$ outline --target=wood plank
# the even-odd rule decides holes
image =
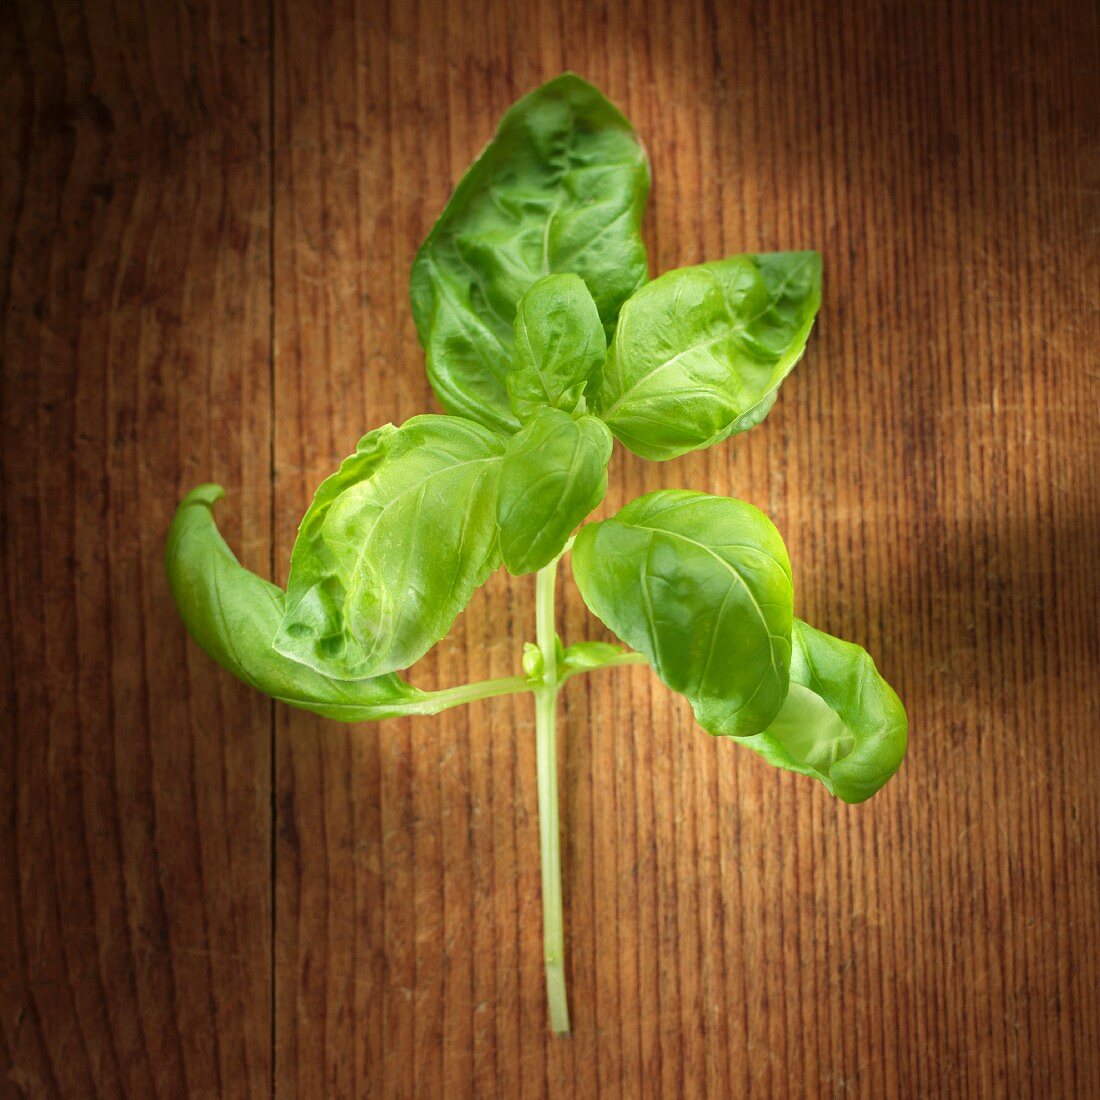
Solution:
[[[1094,4],[854,2],[843,14],[800,0],[766,8],[696,0],[277,2],[176,5],[25,3],[0,24],[4,148],[0,184],[0,500],[0,675],[0,1082],[16,1096],[555,1096],[1089,1096],[1099,1093],[1100,771],[1090,737],[1100,702],[1099,340],[1100,107],[1093,89],[1100,33]],[[313,490],[368,428],[434,408],[406,301],[411,257],[454,184],[514,98],[568,66],[595,81],[634,119],[651,153],[656,183],[646,227],[653,272],[746,249],[818,246],[826,260],[825,307],[809,352],[764,426],[712,451],[657,466],[617,453],[606,511],[651,488],[686,485],[749,498],[773,515],[792,551],[800,615],[868,646],[910,707],[912,748],[902,775],[871,803],[854,809],[694,728],[687,708],[640,669],[571,683],[562,704],[561,780],[572,1037],[547,1035],[541,967],[533,717],[527,700],[496,701],[434,718],[344,728],[278,709],[219,672],[183,637],[162,577],[161,542],[179,493],[207,478],[229,487],[221,523],[246,564],[284,580],[295,528]],[[512,672],[533,623],[531,583],[496,576],[413,678],[426,686]],[[565,577],[560,588],[566,637],[603,636]]]
[[[871,649],[910,706],[913,752],[900,779],[868,805],[854,809],[693,729],[688,711],[641,670],[569,686],[562,756],[573,1037],[559,1042],[546,1034],[540,970],[531,715],[522,702],[344,732],[287,714],[279,717],[280,831],[276,977],[278,1077],[283,1094],[580,1096],[1083,1095],[1100,1088],[1092,1031],[1100,969],[1085,930],[1097,931],[1098,766],[1087,742],[1100,699],[1095,681],[1098,487],[1095,270],[1097,108],[1085,75],[1096,63],[1096,13],[1086,5],[849,5],[842,20],[808,2],[766,9],[694,2],[527,5],[413,2],[386,7],[348,0],[326,7],[278,2],[276,196],[278,557],[283,564],[310,491],[370,426],[432,408],[406,301],[411,256],[458,178],[513,98],[567,66],[598,82],[635,120],[652,154],[656,183],[647,228],[654,271],[742,250],[818,246],[826,258],[826,295],[818,336],[766,425],[734,443],[662,466],[616,456],[609,505],[661,486],[686,485],[747,497],[774,516],[792,549],[800,614]],[[531,626],[529,583],[494,579],[422,672],[429,683],[507,671]],[[568,637],[598,633],[568,583],[562,584]]]
[[[2,457],[3,535],[2,660],[4,687],[0,877],[0,1093],[23,1096],[265,1096],[270,1094],[270,704],[220,672],[185,638],[163,576],[163,538],[181,492],[203,480],[219,480],[230,491],[220,519],[247,564],[270,566],[270,272],[268,87],[270,28],[263,10],[237,4],[121,6],[98,3],[21,3],[3,18],[4,130],[0,315],[3,319]]]

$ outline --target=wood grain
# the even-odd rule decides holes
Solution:
[[[3,283],[0,288],[4,335],[2,414],[4,724],[2,761],[0,1094],[31,1096],[263,1096],[271,1093],[270,704],[216,671],[180,632],[163,575],[163,541],[178,495],[199,481],[218,479],[230,490],[223,521],[246,561],[262,569],[270,565],[270,160],[264,61],[270,36],[266,14],[228,4],[206,12],[29,3],[4,15]]]
[[[1096,275],[1100,262],[1100,22],[1094,4],[974,2],[730,5],[703,0],[513,3],[504,0],[168,3],[25,3],[0,22],[4,147],[0,186],[3,736],[0,740],[0,1096],[540,1097],[1087,1097],[1100,1095],[1100,761],[1091,744],[1100,706],[1100,327]],[[646,225],[653,272],[745,250],[817,246],[825,256],[825,302],[813,344],[765,425],[727,445],[663,465],[615,455],[607,511],[648,489],[685,485],[748,498],[773,515],[792,552],[799,615],[869,648],[911,712],[911,755],[899,777],[869,804],[852,808],[693,727],[688,709],[639,668],[570,683],[562,706],[561,776],[572,1037],[547,1035],[542,985],[533,716],[528,700],[499,700],[432,718],[344,728],[270,705],[215,669],[182,635],[161,573],[161,541],[178,495],[204,479],[230,489],[219,519],[246,564],[284,581],[296,524],[315,487],[370,427],[434,408],[406,300],[410,259],[458,178],[515,97],[568,66],[596,82],[630,115],[648,146],[656,180]],[[512,672],[533,626],[532,585],[498,575],[412,677],[426,686]],[[560,587],[565,637],[603,636],[566,579]]]

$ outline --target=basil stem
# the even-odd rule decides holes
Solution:
[[[543,662],[542,684],[536,690],[536,756],[537,762],[544,953],[550,1028],[557,1034],[566,1034],[570,1031],[564,962],[564,931],[557,780],[556,714],[559,689],[554,605],[557,558],[536,573],[536,638]]]

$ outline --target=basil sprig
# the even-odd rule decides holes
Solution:
[[[821,301],[821,260],[811,251],[738,255],[649,278],[640,227],[649,184],[648,160],[630,124],[594,87],[567,73],[517,102],[461,183],[416,256],[411,278],[412,307],[431,383],[447,415],[424,415],[371,431],[318,490],[297,532],[286,592],[242,567],[218,533],[211,511],[222,490],[202,485],[183,499],[169,532],[166,570],[180,614],[196,642],[221,666],[281,702],[348,723],[419,714],[503,694],[531,691],[535,698],[548,1010],[552,1029],[568,1031],[555,757],[557,693],[573,675],[643,662],[687,701],[703,729],[743,744],[777,767],[813,777],[838,798],[855,803],[872,796],[901,765],[907,741],[906,711],[865,651],[795,619],[792,569],[781,536],[766,515],[744,501],[685,490],[651,492],[599,522],[585,522],[604,497],[614,439],[642,458],[664,460],[714,445],[761,422],[776,403],[779,387],[803,354]],[[447,634],[472,595],[502,563],[513,575],[536,574],[536,640],[523,645],[515,676],[427,693],[398,676]],[[589,639],[565,646],[554,629],[557,561],[572,548],[572,573],[588,607],[627,647]]]

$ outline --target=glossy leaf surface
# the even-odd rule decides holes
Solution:
[[[535,90],[508,110],[497,134],[461,181],[415,259],[410,286],[414,319],[426,353],[429,378],[444,409],[506,432],[517,426],[503,381],[512,363],[513,325],[518,301],[538,279],[550,274],[574,272],[588,284],[604,325],[612,328],[622,304],[647,278],[646,253],[639,229],[650,180],[646,157],[629,123],[597,89],[568,73]]]
[[[776,766],[812,776],[824,783],[831,793],[847,802],[860,802],[870,797],[898,770],[906,752],[908,725],[905,709],[894,691],[878,672],[870,655],[860,647],[829,635],[795,619],[789,695],[779,713],[764,733],[745,739],[745,743]]]
[[[331,679],[276,652],[271,644],[284,614],[285,594],[281,589],[242,567],[218,531],[212,512],[213,504],[225,495],[218,485],[203,485],[190,492],[178,508],[167,539],[166,558],[168,581],[179,612],[192,638],[212,659],[245,682],[284,703],[341,721],[366,721],[404,714],[435,713],[447,706],[392,675],[356,681]]]
[[[520,299],[514,326],[514,366],[505,379],[512,410],[521,422],[526,422],[539,408],[552,407],[571,414],[586,412],[586,388],[594,392],[598,389],[607,348],[605,334],[596,305],[584,282],[577,275],[553,275],[539,281]]]
[[[644,458],[662,460],[712,445],[759,422],[774,404],[777,387],[801,357],[820,302],[821,263],[815,251],[735,256],[725,260],[671,271],[646,285],[625,304],[607,359],[597,409],[621,443]]]
[[[285,617],[274,644],[280,652],[331,676],[356,679],[406,668],[445,635],[472,595],[499,563],[496,521],[496,493],[504,441],[486,428],[458,417],[416,416],[398,428],[388,425],[363,437],[355,453],[320,487],[301,524],[292,555]]]
[[[606,470],[613,446],[612,436],[601,420],[587,415],[575,419],[559,409],[541,408],[508,442],[501,468],[497,514],[500,531],[500,549],[505,566],[515,575],[533,572],[548,564],[559,554],[573,531],[604,498],[607,485]]]
[[[777,530],[764,514],[746,502],[683,490],[663,490],[637,499],[610,519],[582,528],[572,551],[574,577],[589,608],[628,645],[644,654],[666,685],[688,697],[700,725],[714,734],[756,735],[775,718],[787,694],[794,598],[786,549]]]

